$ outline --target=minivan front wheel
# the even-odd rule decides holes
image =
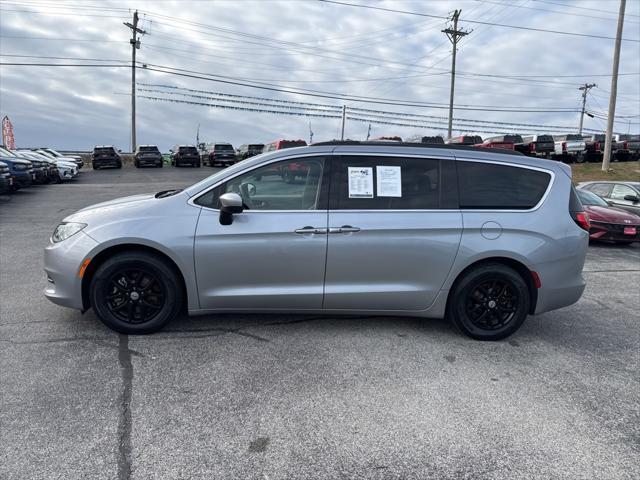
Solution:
[[[465,334],[477,340],[499,340],[507,337],[517,331],[525,320],[530,308],[530,296],[528,287],[520,275],[514,270],[502,264],[485,264],[469,271],[460,280],[455,287],[450,298],[449,311],[453,323]]]
[[[161,329],[179,313],[182,301],[182,289],[178,276],[172,267],[159,257],[145,252],[125,252],[113,256],[98,267],[92,279],[90,290],[91,303],[99,319],[107,326],[121,333],[130,334],[142,334],[155,332]]]

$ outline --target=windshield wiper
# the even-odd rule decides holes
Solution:
[[[155,194],[155,198],[164,198],[169,197],[183,191],[183,189],[174,189],[172,190],[167,190],[159,192]]]

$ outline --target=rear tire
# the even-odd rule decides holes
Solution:
[[[527,316],[530,308],[530,293],[527,285],[520,275],[511,268],[499,263],[492,263],[479,266],[466,273],[456,284],[449,298],[448,313],[455,326],[466,335],[477,340],[492,341],[504,339],[512,334],[520,328]]]
[[[98,267],[92,279],[90,287],[90,300],[96,314],[105,325],[118,332],[126,334],[143,334],[156,332],[162,329],[165,325],[178,316],[183,300],[182,287],[178,274],[165,260],[155,255],[144,252],[124,252],[112,256]]]

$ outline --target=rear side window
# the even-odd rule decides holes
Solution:
[[[460,209],[530,209],[539,203],[548,187],[551,177],[549,173],[529,169],[489,163],[457,161]]]
[[[115,153],[115,151],[113,147],[103,147],[101,148],[96,148],[94,149],[94,153],[101,154],[110,154]]]
[[[612,187],[612,184],[604,184],[600,183],[598,184],[594,184],[588,185],[584,188],[602,197],[608,197]]]
[[[159,153],[159,151],[157,147],[155,146],[141,146],[139,149],[140,152],[146,152]]]
[[[380,210],[393,209],[436,209],[441,208],[441,194],[442,174],[439,160],[419,158],[371,157],[361,156],[334,158],[332,169],[332,181],[330,189],[331,209],[376,209]]]

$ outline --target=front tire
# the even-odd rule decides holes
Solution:
[[[448,311],[452,321],[456,327],[466,335],[477,340],[493,341],[503,339],[509,336],[519,329],[526,318],[530,308],[530,293],[527,285],[520,275],[512,269],[502,264],[493,263],[476,267],[465,274],[457,283],[449,299]]]
[[[118,332],[126,334],[143,334],[156,332],[162,329],[165,325],[178,316],[182,303],[182,287],[176,270],[160,257],[146,252],[124,252],[111,257],[99,266],[92,279],[90,289],[91,304],[98,318],[108,327]]]

